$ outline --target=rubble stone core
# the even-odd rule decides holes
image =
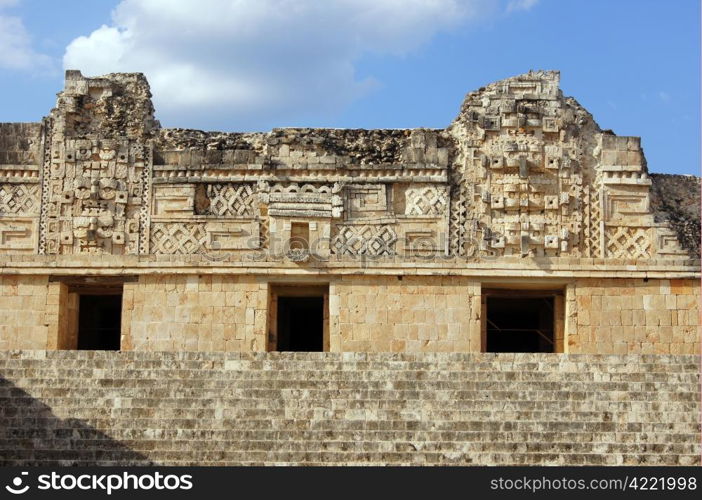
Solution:
[[[537,71],[496,82],[467,95],[455,120],[446,129],[364,130],[289,128],[263,133],[228,133],[162,128],[155,118],[148,83],[142,74],[113,74],[91,79],[69,70],[55,109],[40,123],[0,125],[0,349],[74,349],[80,326],[76,314],[80,293],[122,293],[120,350],[264,351],[275,348],[276,286],[324,286],[324,347],[331,351],[485,351],[487,290],[554,294],[553,351],[576,353],[694,354],[698,352],[699,219],[665,195],[677,181],[663,175],[654,196],[639,138],[617,136],[601,129],[586,110],[559,90],[559,72]],[[687,191],[700,181],[689,177]]]

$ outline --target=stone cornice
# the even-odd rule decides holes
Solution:
[[[611,259],[562,259],[558,260],[532,259],[521,261],[503,258],[491,261],[470,261],[453,259],[426,261],[394,261],[390,259],[364,259],[332,260],[299,264],[288,260],[268,261],[244,260],[216,261],[201,255],[183,256],[160,256],[96,257],[78,256],[64,257],[31,255],[33,256],[5,256],[0,262],[0,274],[7,275],[19,274],[82,275],[163,274],[207,274],[328,276],[350,274],[373,275],[472,276],[482,278],[523,278],[546,279],[605,278],[678,278],[697,279],[701,278],[700,265],[695,261],[679,261],[674,263],[656,260],[640,262]]]

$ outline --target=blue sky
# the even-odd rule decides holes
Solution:
[[[488,83],[533,69],[559,69],[563,93],[573,96],[592,113],[600,126],[621,135],[641,135],[650,171],[700,175],[700,4],[698,0],[345,0],[326,1],[300,0],[0,0],[0,121],[38,121],[50,110],[63,83],[63,68],[76,67],[89,76],[112,71],[144,71],[150,79],[158,117],[163,125],[216,130],[266,130],[280,126],[379,128],[444,127],[454,119],[465,93]]]

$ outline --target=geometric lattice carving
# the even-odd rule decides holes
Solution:
[[[150,251],[154,254],[190,254],[195,253],[203,249],[207,238],[206,232],[202,224],[192,223],[160,223],[152,222],[150,236]]]
[[[207,197],[210,201],[209,212],[213,215],[235,217],[254,217],[254,190],[252,184],[229,183],[224,184],[207,184]]]
[[[348,225],[346,226],[337,226],[337,233],[332,240],[331,251],[337,255],[347,255],[358,256],[362,255],[375,256],[390,256],[395,254],[395,244],[397,240],[397,235],[391,226],[387,225]]]
[[[406,198],[405,215],[444,215],[447,207],[447,199],[446,190],[443,186],[439,187],[435,186],[420,186],[416,187],[408,187],[405,193]]]
[[[449,249],[450,255],[459,256],[464,256],[466,253],[465,242],[466,244],[466,222],[468,191],[466,183],[463,177],[463,172],[459,170],[462,167],[458,166],[453,173],[452,192],[450,200],[449,225]]]
[[[262,249],[269,249],[270,234],[269,233],[270,221],[268,216],[262,216],[259,220],[259,247]]]
[[[47,253],[48,241],[47,242],[48,222],[48,213],[50,193],[50,184],[47,180],[51,169],[52,159],[52,151],[50,138],[53,136],[53,121],[47,120],[45,123],[45,135],[46,139],[43,149],[43,155],[41,167],[41,175],[42,177],[41,186],[39,220],[38,237],[38,253],[43,255]]]
[[[127,226],[137,230],[137,234],[127,234],[130,241],[127,240],[126,253],[135,253],[142,254],[149,253],[148,243],[149,241],[150,219],[152,195],[153,163],[153,152],[150,147],[136,146],[131,148],[130,155],[134,161],[135,172],[139,172],[139,167],[143,165],[143,167],[138,175],[139,184],[131,187],[132,194],[131,201],[133,207],[138,206],[138,228],[134,221],[127,224]]]
[[[0,184],[0,216],[5,215],[38,215],[39,211],[39,184]]]
[[[607,241],[606,245],[607,253],[609,258],[651,258],[651,253],[652,243],[650,235],[650,230],[646,228],[639,228],[621,226],[617,227],[607,227],[606,234]]]
[[[584,256],[592,258],[602,258],[601,251],[602,246],[601,235],[602,209],[599,194],[596,188],[585,186],[583,190],[583,209],[584,213],[583,234],[583,248]]]

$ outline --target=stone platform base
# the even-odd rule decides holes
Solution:
[[[199,465],[285,464],[424,465],[572,465],[700,465],[700,427],[699,356],[517,354],[201,353],[57,351],[0,351],[0,465],[126,465],[130,464]]]

